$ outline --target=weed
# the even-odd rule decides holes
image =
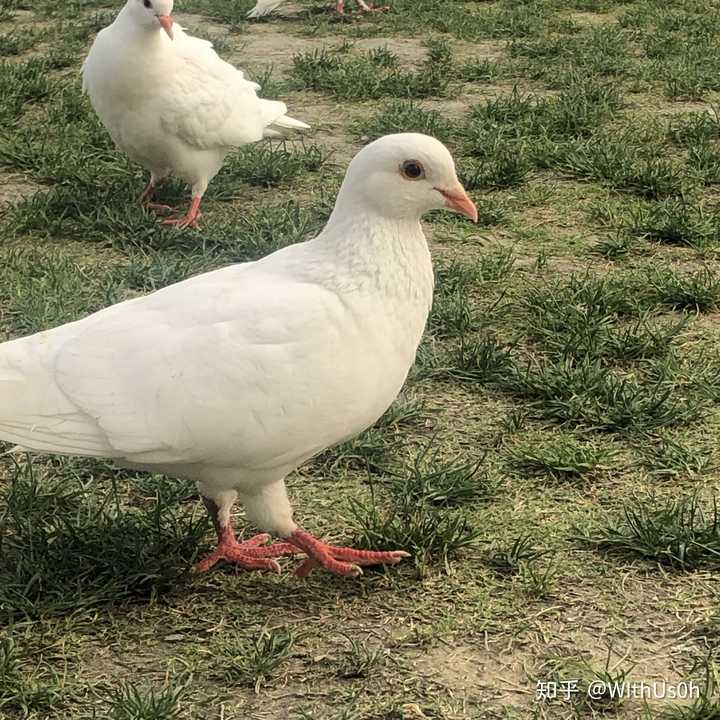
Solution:
[[[542,567],[534,558],[519,563],[519,573],[523,586],[525,592],[530,596],[537,599],[545,599],[549,597],[560,569],[551,562]]]
[[[468,518],[460,512],[434,508],[425,504],[419,504],[409,499],[399,498],[386,509],[381,509],[374,501],[361,503],[353,500],[351,504],[351,517],[356,528],[357,545],[370,549],[382,547],[401,548],[411,553],[414,563],[418,568],[434,562],[439,562],[447,566],[450,558],[459,552],[474,545],[480,533],[473,528]]]
[[[387,134],[406,132],[414,132],[427,134],[447,143],[453,134],[453,123],[435,110],[429,110],[412,100],[397,100],[388,104],[375,115],[368,117],[364,116],[357,121],[355,125],[356,131],[372,140]]]
[[[367,678],[379,667],[384,663],[385,657],[382,647],[372,647],[368,642],[348,637],[348,647],[342,654],[337,666],[337,676],[344,679]]]
[[[691,570],[701,567],[718,567],[720,563],[720,516],[715,498],[706,503],[696,494],[682,499],[662,502],[652,497],[639,499],[624,509],[619,519],[611,518],[594,528],[583,531],[579,537],[586,544],[603,551],[630,558],[640,557],[683,570]]]
[[[517,445],[509,449],[508,456],[509,463],[520,472],[536,475],[546,475],[556,479],[569,479],[583,477],[601,467],[613,455],[610,451],[587,442],[583,442],[571,436],[563,436],[555,440],[541,444],[537,443]]]
[[[401,69],[397,56],[386,48],[374,49],[358,56],[350,53],[351,46],[343,45],[338,48],[315,50],[294,56],[292,73],[301,88],[325,92],[340,100],[377,99],[388,96],[417,99],[448,94],[452,72],[452,50],[445,40],[431,40],[427,42],[428,56],[417,71],[406,72]]]
[[[546,550],[540,550],[535,547],[535,540],[531,533],[527,533],[514,538],[508,542],[504,541],[491,544],[488,553],[487,564],[501,575],[513,575],[519,572],[524,567],[546,554]]]
[[[717,109],[713,107],[710,111],[681,113],[673,117],[668,126],[668,134],[672,141],[679,145],[691,147],[706,143],[712,140],[720,139],[720,118],[717,113]]]
[[[290,182],[306,172],[318,172],[327,162],[329,155],[326,151],[315,145],[307,145],[303,142],[295,143],[284,141],[278,144],[267,142],[244,147],[230,158],[215,181],[213,189],[217,197],[221,197],[225,192],[233,193],[237,189],[233,186],[238,182],[243,182],[264,187],[275,187],[281,184]]]
[[[155,486],[139,508],[121,507],[111,486],[103,493],[96,490],[100,475],[108,473],[108,466],[96,466],[97,476],[88,478],[83,461],[55,460],[50,472],[28,465],[18,467],[2,494],[3,514],[0,521],[0,618],[11,621],[13,617],[51,615],[133,598],[151,597],[177,589],[186,577],[189,565],[207,528],[207,519],[202,515],[197,519],[192,508],[178,507],[178,496],[189,491],[176,480],[172,484],[156,479]]]
[[[711,470],[711,454],[704,448],[691,444],[683,442],[678,438],[666,434],[655,438],[650,437],[640,445],[636,449],[648,471],[653,475],[662,477],[695,476]]]
[[[714,310],[720,301],[720,280],[711,269],[703,269],[694,273],[678,273],[668,269],[653,268],[645,274],[650,293],[657,303],[675,310],[686,310],[698,312],[708,312]]]
[[[258,635],[250,638],[235,634],[228,635],[215,645],[214,656],[221,668],[222,676],[225,682],[251,685],[257,689],[272,676],[279,667],[290,657],[296,639],[292,633],[278,630],[274,631],[264,630]]]
[[[415,457],[411,466],[391,472],[392,494],[403,501],[425,503],[435,506],[452,506],[474,501],[491,499],[495,492],[496,485],[482,468],[484,458],[475,462],[465,462],[458,460],[443,461],[437,454],[431,441]]]
[[[180,701],[187,692],[186,684],[156,686],[152,685],[140,685],[130,682],[124,682],[111,692],[109,699],[110,710],[109,715],[110,720],[174,720],[180,715]]]
[[[718,241],[717,214],[715,210],[709,212],[704,205],[690,202],[683,198],[669,198],[648,205],[632,207],[622,222],[624,229],[632,235],[661,243],[672,245],[683,245],[700,248],[708,247]]]

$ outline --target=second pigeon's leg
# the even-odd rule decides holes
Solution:
[[[301,551],[295,546],[289,543],[282,543],[267,545],[270,535],[265,533],[256,535],[245,541],[239,542],[236,538],[226,507],[221,508],[212,500],[203,496],[203,501],[214,524],[218,539],[218,543],[215,550],[196,564],[192,570],[197,573],[205,572],[222,560],[248,570],[267,570],[280,573],[280,566],[274,558],[284,556],[297,554]],[[233,505],[230,499],[229,506]]]
[[[336,5],[336,11],[340,14],[344,14],[344,0],[337,0]]]

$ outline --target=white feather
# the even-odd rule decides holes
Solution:
[[[257,18],[265,16],[275,11],[279,6],[285,2],[285,0],[257,0],[255,7],[248,12],[247,16],[250,18]]]

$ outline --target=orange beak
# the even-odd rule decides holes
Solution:
[[[173,18],[169,15],[161,15],[157,17],[161,26],[171,40],[173,40]]]
[[[446,202],[446,206],[464,215],[474,222],[478,223],[478,212],[476,206],[467,194],[464,188],[459,184],[451,190],[444,190],[436,188],[444,197]]]

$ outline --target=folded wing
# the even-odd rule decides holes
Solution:
[[[246,79],[242,72],[220,58],[215,52],[209,42],[189,36],[176,26],[174,45],[178,62],[182,67],[172,75],[163,93],[161,109],[161,122],[165,131],[180,138],[190,146],[201,149],[230,148],[257,141],[267,134],[266,129],[278,122],[282,128],[287,111],[285,103],[262,99],[257,96],[259,85]],[[292,128],[308,128],[304,123],[292,121]]]

